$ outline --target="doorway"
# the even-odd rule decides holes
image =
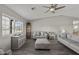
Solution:
[[[31,39],[31,24],[32,23],[28,22],[26,24],[26,37],[27,39]]]

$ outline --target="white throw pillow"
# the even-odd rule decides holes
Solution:
[[[67,38],[67,33],[61,33],[58,35],[62,38]]]
[[[0,55],[2,55],[6,53],[1,49],[0,50]]]
[[[71,39],[72,37],[72,35],[71,34],[67,34],[67,39]]]

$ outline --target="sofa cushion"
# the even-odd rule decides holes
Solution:
[[[3,49],[0,49],[0,55],[4,55],[5,53]]]
[[[74,35],[71,37],[71,40],[73,40],[77,42],[79,42],[79,37]]]
[[[68,33],[67,35],[67,39],[71,39],[72,37],[72,35]]]
[[[67,33],[61,33],[60,32],[59,37],[63,38],[67,38]]]

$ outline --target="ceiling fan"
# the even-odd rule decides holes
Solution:
[[[50,4],[50,6],[43,6],[44,8],[48,8],[48,9],[45,13],[49,12],[50,11],[54,13],[55,13],[55,11],[63,8],[67,6],[62,6],[58,7],[58,4]]]

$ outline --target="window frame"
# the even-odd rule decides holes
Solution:
[[[23,22],[21,21],[16,21],[15,24],[15,33],[22,33],[23,31]]]
[[[2,36],[10,35],[10,18],[5,15],[2,15]],[[3,24],[3,22],[4,22],[4,23]],[[6,28],[6,26],[7,26],[7,27]]]

